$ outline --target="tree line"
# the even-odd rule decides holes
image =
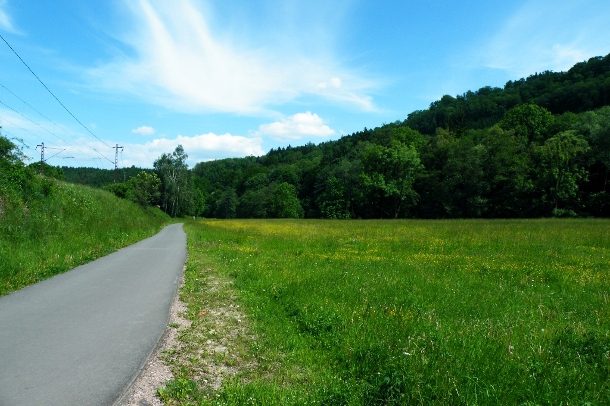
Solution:
[[[142,171],[125,182],[105,186],[117,194],[145,204],[156,204],[172,216],[189,215],[223,218],[384,218],[536,217],[543,216],[610,216],[609,176],[610,160],[610,55],[578,64],[565,73],[546,72],[508,83],[502,88],[484,88],[457,97],[445,96],[425,110],[413,112],[404,120],[357,132],[335,141],[301,146],[273,149],[261,157],[237,158],[198,163],[190,170],[186,164],[186,153],[181,146],[156,160],[152,171]]]

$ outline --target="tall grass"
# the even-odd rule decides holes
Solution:
[[[207,221],[188,225],[190,263],[204,258],[213,271],[234,279],[241,303],[253,321],[257,340],[250,349],[258,361],[256,370],[224,384],[218,393],[192,392],[189,399],[205,404],[556,404],[610,404],[610,220],[539,220],[497,221]],[[197,307],[195,292],[209,271],[189,267],[183,297],[191,307]],[[180,371],[181,379],[197,379],[185,365]]]
[[[158,231],[169,218],[159,210],[150,208],[144,209],[131,202],[119,199],[107,192],[101,190],[49,180],[45,181],[45,193],[25,201],[21,201],[13,195],[0,195],[0,296],[72,268],[153,234]]]

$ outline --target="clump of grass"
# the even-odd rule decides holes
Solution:
[[[610,403],[610,220],[537,220],[475,221],[206,221],[187,225],[190,259],[204,258],[209,266],[186,273],[186,282],[194,291],[203,286],[204,271],[232,279],[239,303],[243,305],[258,339],[251,344],[250,352],[256,359],[255,367],[224,383],[214,396],[198,401],[203,404],[535,404]],[[198,308],[201,298],[183,290],[183,298],[192,309]],[[184,377],[199,382],[200,378],[188,374],[195,366],[182,369]]]
[[[160,399],[167,403],[175,401],[179,402],[188,400],[197,395],[198,390],[196,382],[185,378],[177,378],[171,380],[162,388],[158,389],[157,393]]]
[[[152,235],[170,219],[157,208],[143,208],[133,203],[118,198],[107,192],[97,189],[41,178],[45,192],[23,201],[9,194],[0,194],[0,296],[52,276],[109,253],[115,250]]]

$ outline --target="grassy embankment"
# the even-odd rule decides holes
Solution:
[[[239,368],[238,358],[226,353],[212,354],[189,343],[172,363],[177,378],[160,392],[168,403],[199,404],[528,404],[610,404],[610,220],[537,220],[493,221],[206,221],[188,225],[189,258],[182,297],[188,304],[193,324],[182,337],[205,337],[206,331],[196,332],[205,325],[206,306],[213,306],[207,293],[209,280],[228,279],[253,331],[247,349],[250,358],[246,367],[217,391],[205,386],[204,364],[225,361],[224,368]]]
[[[0,194],[0,296],[70,269],[154,234],[165,223],[169,222],[169,217],[156,208],[142,208],[131,202],[119,199],[110,193],[101,190],[40,178],[39,192],[27,194],[27,201],[21,200],[16,193],[7,188],[4,195]]]

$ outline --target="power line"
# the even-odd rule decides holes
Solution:
[[[69,144],[67,142],[53,132],[48,129],[30,118],[28,116],[2,101],[0,99],[0,105],[2,105],[9,109],[33,124],[41,128],[47,132],[52,135],[65,144]],[[95,148],[91,146],[86,147],[90,149],[112,164],[114,163],[112,160],[104,155]],[[28,130],[18,125],[13,124],[13,126],[27,132],[27,133],[32,134]]]
[[[42,80],[31,68],[19,54],[4,37],[0,32],[0,38],[17,57],[28,70],[47,91],[69,115],[92,136],[108,148],[114,148],[100,138],[80,120],[70,111],[67,107],[50,89]],[[96,148],[90,146],[88,147],[107,161],[116,166],[116,162],[114,162],[96,149]],[[2,86],[18,98],[23,102],[31,107],[36,111],[44,117],[44,115],[36,110],[28,103],[16,95],[5,86]]]
[[[31,136],[34,136],[34,134],[27,129],[15,123],[15,121],[12,117],[8,117],[8,123],[9,121],[11,123],[11,127],[18,129],[22,131]],[[7,119],[7,117],[4,117],[5,122]]]
[[[35,149],[29,145],[22,139],[18,137],[12,135],[10,131],[5,131],[7,130],[0,125],[0,134],[17,143],[24,149],[33,150],[31,149],[37,150],[44,145],[44,150],[56,150],[60,151],[52,155],[47,157],[43,157],[45,163],[46,162],[60,154],[70,149],[70,147],[63,148],[53,147],[49,147],[43,143],[36,145]],[[99,161],[105,159],[100,157],[93,157],[91,158],[78,158],[79,160],[84,161],[93,161],[91,160]],[[63,157],[58,158],[65,159],[78,159],[74,156],[67,156]],[[32,158],[24,155],[25,160],[31,160]],[[15,126],[15,127],[25,131],[23,128]]]
[[[29,71],[47,91],[58,103],[71,117],[91,135],[96,139],[105,145],[109,148],[113,148],[108,144],[101,139],[91,130],[76,117],[66,106],[50,89],[41,79],[30,67],[4,37],[0,32],[0,38],[9,48]]]
[[[61,129],[60,125],[55,122],[47,116],[34,107],[33,105],[22,98],[6,86],[0,82],[0,87],[4,88],[8,92],[28,107],[45,119],[55,126],[57,129]],[[4,105],[11,110],[25,118],[25,119],[42,128],[66,144],[69,144],[66,141],[40,124],[31,119],[27,116],[16,109],[4,103],[0,99],[0,103]],[[111,163],[113,163],[112,161],[93,147],[87,146],[90,149],[99,155],[104,159]],[[16,125],[16,127],[21,129],[29,133],[29,132],[22,127]]]
[[[123,149],[121,149],[120,157],[122,170],[123,176],[123,182],[127,181],[126,180],[125,166],[123,158]]]
[[[61,130],[61,129],[60,125],[55,122],[50,118],[41,112],[32,105],[32,104],[25,100],[10,89],[6,86],[0,82],[0,86],[25,105],[35,112],[44,119],[53,124],[56,128]]]
[[[0,99],[0,104],[22,117],[26,120],[35,125],[39,127],[59,140],[67,144],[68,143],[52,131],[43,126],[26,115],[26,114],[22,113],[13,107],[9,105]]]
[[[67,148],[64,148],[62,149],[58,152],[46,158],[45,161],[49,161],[52,158],[60,154],[65,151],[66,151]],[[47,149],[52,149],[48,147],[47,147]]]
[[[44,172],[44,164],[50,160],[52,158],[60,154],[65,151],[66,151],[67,148],[61,148],[51,147],[45,146],[44,142],[42,142],[36,146],[37,150],[40,146],[41,153],[39,169],[40,173],[43,174]],[[45,150],[50,150],[48,149],[55,150],[59,150],[59,151],[52,155],[45,158]]]

